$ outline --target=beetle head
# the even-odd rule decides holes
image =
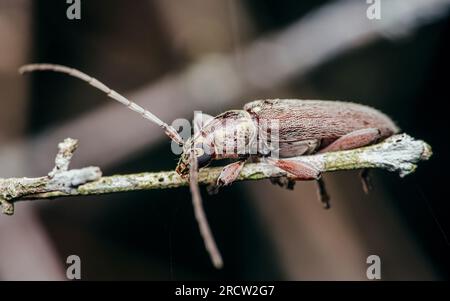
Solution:
[[[213,152],[213,148],[206,143],[204,141],[202,136],[197,136],[199,137],[193,139],[191,138],[187,140],[183,147],[183,152],[180,157],[179,161],[176,168],[176,172],[181,176],[188,176],[190,169],[190,158],[192,151],[193,147],[193,152],[196,157],[198,169],[207,166],[212,160],[214,156]]]

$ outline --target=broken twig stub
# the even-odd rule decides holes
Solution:
[[[58,145],[59,149],[58,153],[55,159],[55,166],[51,172],[46,176],[35,178],[18,178],[0,179],[0,202],[2,206],[2,211],[4,214],[11,215],[14,213],[14,202],[32,195],[54,192],[67,193],[69,194],[75,191],[81,185],[91,181],[98,180],[102,175],[99,167],[88,167],[80,169],[69,170],[70,161],[78,144],[78,140],[67,138]]]

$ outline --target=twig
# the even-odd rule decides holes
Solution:
[[[11,216],[14,212],[13,202],[37,194],[52,192],[57,192],[69,195],[75,193],[79,186],[88,182],[100,179],[102,174],[98,167],[88,167],[80,169],[75,169],[69,170],[70,161],[78,145],[78,140],[67,138],[58,145],[59,151],[55,159],[55,166],[47,176],[35,178],[18,178],[0,179],[0,202],[2,206],[2,212]]]
[[[142,190],[165,189],[187,186],[188,180],[181,177],[173,171],[151,172],[103,177],[98,167],[85,167],[87,168],[63,171],[55,178],[49,176],[36,178],[20,178],[0,179],[0,196],[2,201],[11,203],[15,201],[51,198],[64,196],[93,195]],[[422,160],[427,160],[432,154],[431,148],[427,143],[413,138],[406,134],[393,136],[378,144],[353,150],[297,157],[289,159],[310,163],[323,172],[368,168],[379,168],[391,171],[398,171],[402,177],[414,172],[417,163]],[[237,181],[250,180],[257,180],[282,177],[290,177],[286,172],[265,163],[250,163],[245,165]],[[199,184],[214,184],[222,168],[216,167],[202,169],[199,173]],[[67,144],[61,142],[60,147]]]
[[[188,185],[188,179],[182,178],[174,171],[150,172],[102,177],[99,167],[90,167],[68,170],[68,164],[76,147],[77,141],[69,138],[59,145],[60,150],[57,156],[55,169],[47,176],[36,178],[18,178],[0,179],[0,199],[3,209],[3,213],[13,214],[13,203],[22,200],[46,199],[65,196],[92,195],[131,191],[174,188]],[[391,137],[378,144],[362,148],[351,150],[297,157],[290,159],[309,163],[323,172],[368,168],[379,168],[398,172],[402,177],[414,172],[419,161],[429,159],[432,154],[431,147],[423,141],[415,139],[406,134],[399,134]],[[285,177],[290,177],[286,172],[265,163],[246,163],[237,181],[256,180]],[[221,167],[203,168],[199,173],[198,178],[200,184],[214,184],[221,171]]]

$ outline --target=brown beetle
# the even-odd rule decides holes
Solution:
[[[260,123],[275,120],[279,121],[279,132],[277,136],[278,152],[280,159],[271,159],[266,161],[292,174],[299,180],[319,179],[319,171],[304,163],[289,161],[281,158],[287,158],[320,152],[327,152],[352,149],[368,145],[397,133],[398,129],[392,120],[382,113],[372,108],[354,103],[335,101],[287,99],[254,100],[244,106],[244,110],[234,110],[225,112],[215,117],[207,116],[207,120],[199,132],[187,141],[176,170],[181,175],[189,173],[189,161],[190,147],[194,146],[200,168],[206,166],[213,160],[228,158],[240,160],[225,167],[216,183],[221,186],[230,184],[236,179],[246,159],[252,155],[262,157],[269,156],[266,148],[253,154],[249,153],[222,152],[218,154],[216,150],[226,148],[226,143],[236,143],[241,137],[248,145],[255,138],[260,127]]]
[[[400,131],[392,120],[378,110],[362,105],[348,102],[313,100],[282,99],[257,100],[246,104],[243,110],[231,110],[214,117],[208,115],[194,116],[194,123],[199,129],[185,142],[174,128],[166,124],[153,114],[86,74],[75,69],[60,65],[46,64],[33,64],[24,66],[20,69],[20,73],[46,70],[64,73],[78,78],[101,90],[113,99],[120,102],[160,126],[173,141],[184,147],[176,169],[177,173],[183,176],[189,175],[195,212],[206,247],[216,267],[222,267],[222,260],[211,233],[203,211],[197,179],[198,169],[208,165],[212,160],[225,159],[236,159],[238,160],[224,167],[217,181],[217,187],[231,184],[238,176],[247,159],[252,158],[263,159],[268,163],[288,172],[296,180],[317,180],[320,195],[325,207],[330,207],[323,182],[320,177],[320,171],[308,164],[290,160],[288,158],[302,155],[352,149],[372,144]],[[261,135],[262,125],[274,120],[278,122],[277,135]],[[249,146],[257,142],[264,147],[254,149]],[[277,157],[270,155],[276,151]],[[276,149],[272,148],[275,141]],[[225,151],[228,147],[232,151]]]

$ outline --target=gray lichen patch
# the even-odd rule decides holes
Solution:
[[[357,149],[323,154],[324,170],[326,171],[348,169],[373,168],[379,168],[399,172],[401,177],[405,176],[415,171],[417,163],[422,160],[427,160],[431,157],[432,153],[431,147],[423,141],[414,139],[405,133],[388,138],[381,143],[370,146]]]
[[[55,159],[55,165],[53,169],[48,175],[48,176],[52,178],[53,177],[58,173],[65,171],[69,169],[70,162],[73,155],[78,146],[78,140],[70,138],[66,138],[64,141],[58,144],[59,151],[58,152]]]

